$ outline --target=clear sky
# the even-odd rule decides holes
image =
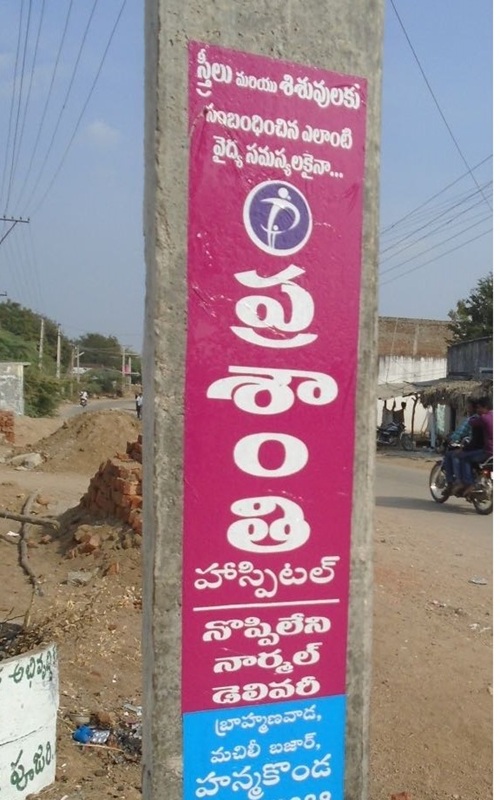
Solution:
[[[139,0],[0,0],[0,215],[30,217],[30,224],[18,223],[0,246],[0,291],[60,323],[71,339],[91,330],[114,335],[126,346],[141,349],[144,299],[144,265],[142,227],[143,155],[143,8]],[[380,313],[386,315],[445,319],[449,310],[492,268],[491,216],[492,144],[492,4],[487,0],[393,0],[428,83],[423,76],[390,0],[386,8],[382,113]],[[10,226],[0,221],[0,240]]]

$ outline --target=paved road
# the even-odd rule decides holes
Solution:
[[[393,460],[378,457],[376,461],[376,508],[385,509],[394,517],[404,517],[424,529],[437,528],[448,533],[469,533],[472,525],[476,534],[482,537],[490,535],[492,531],[492,516],[481,516],[476,513],[471,503],[459,498],[450,498],[445,504],[438,504],[432,500],[428,486],[429,474],[434,461],[417,462],[410,460],[406,462],[402,459]]]
[[[372,767],[371,796],[377,800],[389,797],[392,791],[403,789],[413,798],[436,800],[455,797],[477,800],[491,797],[492,661],[493,528],[491,515],[486,517],[476,514],[472,505],[455,497],[440,506],[429,495],[428,478],[433,461],[378,456],[376,462],[376,500],[374,534],[374,606],[371,763]]]
[[[83,408],[78,404],[69,404],[61,406],[58,414],[62,417],[67,418],[75,416],[81,413],[90,413],[93,411],[115,409],[129,411],[135,415],[135,404],[134,399],[128,399],[117,398],[111,399],[90,400],[87,406]]]
[[[428,478],[432,463],[387,459],[378,457],[376,465],[375,542],[386,541],[399,551],[403,566],[409,562],[412,569],[420,570],[427,575],[428,588],[438,594],[440,584],[455,581],[456,597],[462,597],[475,587],[466,585],[469,579],[478,576],[486,579],[487,585],[481,595],[486,603],[490,603],[493,577],[493,515],[483,516],[477,514],[472,504],[458,498],[450,498],[444,505],[433,502],[428,489]]]

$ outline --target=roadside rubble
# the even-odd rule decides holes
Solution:
[[[72,737],[76,744],[85,747],[89,745],[100,747],[112,753],[112,760],[116,763],[120,763],[120,758],[139,762],[142,752],[142,707],[129,703],[125,703],[115,723],[115,716],[107,712],[96,712],[90,715],[80,714],[69,715],[73,722],[84,720],[73,730]]]

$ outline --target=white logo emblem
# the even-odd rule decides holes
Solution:
[[[282,181],[266,181],[255,186],[247,197],[243,210],[243,217],[245,228],[252,242],[269,254],[279,256],[288,256],[297,252],[308,242],[312,229],[312,217],[309,205],[303,194],[290,183]]]

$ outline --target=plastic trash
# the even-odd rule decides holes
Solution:
[[[108,741],[111,731],[109,730],[98,730],[85,725],[81,725],[73,732],[72,737],[76,742],[83,744],[104,744]]]
[[[82,744],[86,744],[90,742],[92,738],[93,733],[93,729],[85,725],[81,725],[73,732],[72,737],[75,741]]]

